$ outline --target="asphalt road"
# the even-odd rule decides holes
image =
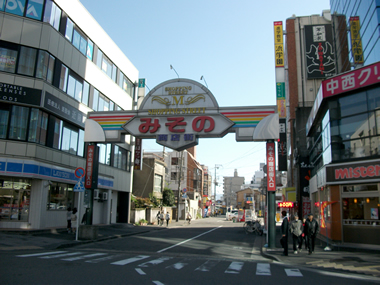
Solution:
[[[84,245],[62,250],[24,250],[2,253],[0,257],[0,268],[1,284],[254,284],[361,284],[377,284],[376,280],[363,276],[343,274],[337,272],[316,270],[280,264],[261,256],[260,249],[265,241],[264,237],[243,233],[242,224],[233,223],[220,218],[207,218],[184,227],[174,227],[163,230],[132,236]]]

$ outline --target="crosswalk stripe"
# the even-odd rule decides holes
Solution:
[[[57,251],[55,252],[50,252],[38,253],[32,254],[18,255],[15,257],[32,257],[39,256],[48,255],[52,255],[60,253],[64,253],[67,251]]]
[[[146,275],[146,273],[140,268],[135,268],[136,271],[141,275]]]
[[[38,258],[45,259],[50,259],[63,257],[76,255],[83,254],[83,252],[74,252],[70,253],[66,253],[54,255],[44,256]]]
[[[285,269],[285,273],[286,271],[287,276],[292,277],[301,277],[303,276],[299,269]]]
[[[74,261],[83,259],[88,258],[99,256],[107,255],[107,253],[93,253],[95,254],[91,254],[77,257],[68,258],[64,259],[61,260],[70,261]]]
[[[225,273],[238,274],[241,270],[244,264],[244,262],[232,262],[225,272]]]
[[[256,271],[256,275],[271,275],[270,266],[270,264],[268,263],[257,263]]]
[[[211,271],[209,270],[220,262],[216,260],[209,260],[207,261],[197,268],[196,267],[195,271]]]
[[[172,259],[172,257],[162,257],[160,258],[146,262],[138,265],[140,267],[148,267],[154,265],[156,265],[168,260]]]
[[[179,270],[186,266],[187,265],[189,264],[187,263],[181,262],[177,262],[179,263],[176,263],[166,267],[166,269],[175,269]]]
[[[118,255],[113,255],[99,258],[85,261],[85,262],[90,263],[98,263],[104,261],[111,260],[109,259],[114,259],[122,255],[120,254],[116,254]]]
[[[142,255],[141,255],[131,258],[126,259],[111,263],[111,264],[116,265],[124,265],[138,261],[145,259],[151,256]]]

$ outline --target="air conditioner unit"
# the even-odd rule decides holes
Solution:
[[[99,190],[94,190],[94,200],[96,200],[100,199],[100,195]]]
[[[108,193],[107,192],[103,192],[102,195],[102,200],[106,201],[108,198]]]

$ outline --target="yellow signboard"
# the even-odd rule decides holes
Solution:
[[[274,40],[275,44],[283,44],[283,28],[282,21],[276,21],[278,22],[274,22]]]
[[[360,21],[358,16],[354,17],[350,17],[350,27],[351,39],[352,51],[354,59],[354,63],[359,64],[363,63],[364,62],[363,55],[362,44],[360,34]]]
[[[275,67],[284,67],[284,55],[283,44],[276,44],[275,47]]]

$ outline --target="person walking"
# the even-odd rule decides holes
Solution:
[[[297,214],[294,215],[294,220],[291,222],[290,227],[290,232],[292,233],[293,245],[293,250],[294,254],[298,254],[298,250],[300,253],[302,250],[302,234],[303,230],[302,223],[299,219]]]
[[[76,233],[77,223],[77,208],[73,208],[73,210],[71,216],[72,229],[72,233]]]
[[[187,215],[186,220],[188,220],[189,225],[191,222],[192,217],[190,213],[191,212],[187,212]]]
[[[167,226],[168,226],[170,218],[170,214],[168,211],[166,214],[166,220]]]
[[[309,213],[308,218],[305,223],[305,235],[307,239],[307,241],[309,252],[308,254],[311,255],[313,251],[314,253],[315,241],[316,235],[318,234],[319,230],[319,226],[317,221],[313,218],[313,214]]]
[[[161,216],[160,215],[160,211],[159,211],[156,216],[157,220],[157,224],[160,225]]]
[[[289,224],[286,211],[282,211],[282,216],[283,220],[282,222],[281,229],[282,237],[280,241],[284,249],[283,254],[284,256],[288,256],[288,240]]]
[[[159,225],[163,226],[164,220],[164,212],[162,211],[160,215],[161,224]]]
[[[70,206],[69,208],[68,206],[66,215],[67,219],[67,232],[70,233],[72,232],[72,226],[71,219],[72,211]]]
[[[300,249],[302,249],[303,245],[303,243],[305,243],[305,247],[306,251],[308,249],[307,242],[307,238],[305,234],[305,225],[306,219],[304,216],[302,224],[303,228],[303,231],[301,237],[300,245]]]

